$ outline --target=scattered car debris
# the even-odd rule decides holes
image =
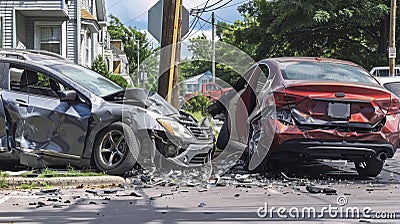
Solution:
[[[307,191],[313,194],[321,193],[328,194],[336,194],[336,189],[328,187],[319,187],[310,185],[309,184],[306,188]]]
[[[203,202],[199,203],[198,207],[205,207],[207,204]]]

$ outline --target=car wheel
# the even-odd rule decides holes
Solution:
[[[375,177],[379,175],[383,169],[384,161],[379,158],[371,158],[366,161],[360,162],[354,162],[355,164],[356,171],[358,172],[360,176],[371,177]]]
[[[136,162],[135,155],[137,158],[138,147],[135,135],[130,127],[120,122],[116,122],[100,133],[97,138],[94,150],[94,160],[96,165],[98,169],[109,174],[123,175],[125,173],[132,170]]]
[[[216,146],[217,148],[222,150],[225,149],[228,143],[230,137],[228,127],[227,125],[228,119],[226,119],[221,127],[216,144]]]
[[[268,170],[269,170],[270,165],[271,165],[269,161],[267,161],[267,156],[260,156],[258,152],[257,154],[257,149],[259,141],[261,137],[261,131],[253,131],[253,129],[251,129],[248,144],[248,153],[247,162],[246,166],[249,171],[259,173],[264,173]]]

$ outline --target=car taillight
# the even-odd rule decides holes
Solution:
[[[399,109],[400,102],[399,98],[395,97],[390,98],[392,99],[383,99],[377,100],[375,101],[382,110],[386,110],[388,115],[394,114],[398,114],[400,112]]]
[[[294,107],[297,103],[304,99],[304,97],[303,96],[289,95],[285,93],[279,92],[274,92],[274,98],[277,110],[278,109],[289,109],[289,110]]]

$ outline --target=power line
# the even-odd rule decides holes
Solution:
[[[116,5],[123,0],[119,0],[117,1],[107,8],[107,10],[108,10]]]
[[[205,12],[209,12],[214,11],[220,9],[225,6],[229,4],[231,1],[232,3],[232,0],[228,0],[228,1],[220,6],[217,7],[213,9],[209,9],[204,11]]]
[[[205,8],[206,8],[209,2],[209,0],[207,0],[203,9],[203,11],[199,12],[196,12],[196,15],[195,22],[193,22],[189,28],[190,29],[191,29],[188,35],[190,35],[190,33],[192,33],[196,26],[198,22],[201,15],[203,14]],[[200,13],[200,16],[198,14]]]
[[[222,26],[223,25],[214,24],[217,26],[231,31],[235,31],[234,30],[228,27]],[[210,24],[212,23],[200,17],[198,17],[199,19]]]
[[[235,23],[230,21],[229,21],[215,14],[215,16],[223,21],[224,21],[228,23]]]
[[[130,23],[144,15],[144,14],[148,12],[148,10],[145,10],[145,11],[141,13],[141,14],[136,17],[132,19],[127,22],[126,22],[122,24],[126,25]]]
[[[212,4],[208,6],[207,7],[207,3],[203,8],[199,9],[193,9],[192,7],[191,12],[194,13],[197,11],[203,11],[204,13],[204,10],[208,9],[222,2],[224,0],[219,0],[219,1]],[[228,0],[230,1],[232,0]]]
[[[211,18],[211,16],[207,19],[208,23],[203,23],[203,25],[201,25],[201,26],[197,31],[190,35],[190,33],[183,39],[188,39],[188,38],[193,36],[197,33],[202,30],[204,26],[210,23],[209,21]]]
[[[247,2],[251,1],[250,0],[246,0],[241,2],[235,3],[224,7],[218,8],[221,9],[232,7],[246,2]]]

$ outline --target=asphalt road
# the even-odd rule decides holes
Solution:
[[[291,167],[287,164],[284,176],[278,174],[267,177],[256,175],[248,176],[240,170],[222,177],[216,186],[188,180],[189,184],[169,182],[164,186],[157,185],[163,181],[151,181],[146,184],[138,182],[136,178],[131,179],[132,184],[127,184],[125,188],[89,189],[59,189],[55,192],[43,192],[39,189],[28,191],[20,191],[4,190],[0,191],[0,223],[241,223],[245,222],[254,223],[264,223],[268,221],[275,223],[400,223],[400,153],[395,158],[388,160],[382,173],[376,178],[363,179],[359,178],[352,163],[347,163],[343,161],[328,161],[308,163],[299,167]],[[328,194],[322,193],[311,194],[306,188],[311,185],[337,192]],[[377,219],[381,217],[386,217],[386,219]]]

